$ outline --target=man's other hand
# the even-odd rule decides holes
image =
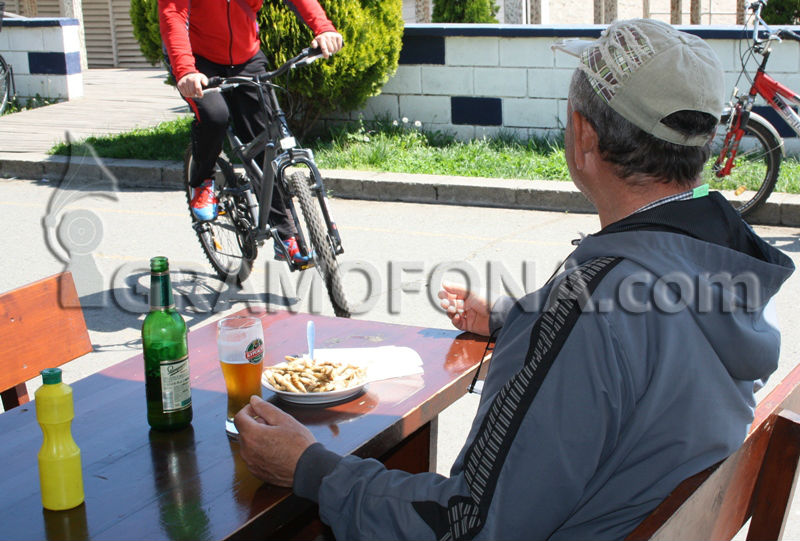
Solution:
[[[328,31],[330,32],[324,32],[315,37],[311,44],[311,48],[319,47],[324,57],[327,58],[339,51],[343,46],[343,37],[337,32]]]
[[[203,94],[203,87],[208,84],[208,79],[203,73],[191,73],[182,77],[177,83],[177,87],[182,96],[186,98],[202,98]]]
[[[240,453],[251,472],[260,479],[278,486],[292,487],[297,462],[304,451],[315,442],[315,438],[307,428],[283,411],[254,395],[249,402],[235,417],[234,422],[239,433]]]
[[[467,290],[463,285],[447,282],[442,282],[442,288],[438,294],[441,306],[446,312],[452,323],[457,329],[470,332],[484,336],[490,336],[489,322],[491,310],[488,301],[482,296]]]

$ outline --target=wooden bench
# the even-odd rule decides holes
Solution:
[[[64,272],[21,287],[0,295],[0,395],[4,409],[8,410],[29,401],[25,382],[37,376],[43,368],[59,366],[93,350],[71,273]]]
[[[685,540],[732,539],[750,519],[747,538],[761,541],[781,539],[791,503],[800,456],[800,416],[794,411],[800,411],[800,364],[757,406],[751,430],[740,449],[720,463],[684,481],[628,536],[628,540]]]

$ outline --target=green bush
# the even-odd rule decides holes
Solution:
[[[328,60],[321,60],[293,71],[287,78],[277,82],[288,87],[288,96],[279,93],[293,129],[298,135],[302,135],[312,128],[321,115],[337,110],[348,111],[361,107],[369,97],[378,94],[382,86],[396,70],[402,43],[403,25],[401,0],[319,0],[328,16],[344,38],[345,48]],[[273,69],[311,44],[313,34],[286,5],[284,0],[265,0],[258,17],[262,47]],[[131,0],[131,15],[135,36],[146,58],[154,65],[161,60],[162,55],[157,13],[157,0]]]
[[[443,23],[497,23],[495,16],[499,9],[493,0],[435,0],[432,18],[432,22]]]
[[[800,23],[800,0],[770,0],[766,6],[762,9],[762,16],[767,23],[772,24],[796,24]]]
[[[287,103],[292,106],[292,127],[299,134],[309,132],[321,115],[337,110],[348,111],[361,107],[368,98],[379,93],[382,86],[396,70],[402,43],[403,24],[401,0],[319,0],[328,16],[342,35],[346,46],[329,60],[321,60],[293,71],[288,84],[290,98]],[[287,8],[283,0],[265,0],[259,16],[260,37],[263,49],[272,66],[276,67],[308,45],[313,37],[312,32]]]
[[[140,50],[147,61],[154,65],[158,64],[163,60],[162,45],[160,34],[158,16],[158,0],[131,0],[130,5],[130,15],[133,28],[133,33],[140,46]]]

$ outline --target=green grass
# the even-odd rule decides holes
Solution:
[[[174,120],[164,122],[152,128],[136,129],[128,133],[96,137],[90,137],[74,144],[79,148],[85,144],[91,145],[99,156],[110,158],[124,158],[148,160],[163,160],[182,161],[186,149],[189,145],[191,118],[187,116]],[[64,143],[59,143],[50,150],[50,154],[69,155],[73,152],[70,146]]]
[[[367,124],[361,123],[333,129],[323,137],[300,142],[314,150],[317,163],[321,168],[370,170],[376,171],[523,179],[570,180],[563,151],[563,141],[538,139],[523,141],[507,133],[501,133],[496,137],[463,142],[446,133],[425,130],[406,122],[391,121],[384,119]],[[187,116],[154,127],[106,137],[91,137],[77,144],[90,143],[100,157],[181,161],[188,145],[191,117]],[[784,159],[776,190],[800,194],[800,162],[795,159]],[[67,145],[59,144],[49,152],[56,154],[69,155],[71,151]]]

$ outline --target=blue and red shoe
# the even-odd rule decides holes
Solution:
[[[312,258],[309,256],[305,256],[301,254],[300,250],[295,237],[290,237],[287,239],[282,241],[294,264],[303,264],[308,262]],[[274,258],[277,260],[286,260],[283,251],[278,248],[277,243],[274,246]]]
[[[218,209],[218,200],[214,191],[214,181],[211,179],[207,179],[199,186],[193,188],[190,206],[191,211],[195,218],[201,221],[212,221],[217,217]]]

